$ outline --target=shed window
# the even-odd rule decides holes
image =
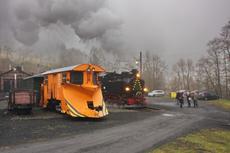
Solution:
[[[83,83],[83,72],[76,71],[72,71],[71,74],[71,81],[69,81],[73,84],[82,85]]]

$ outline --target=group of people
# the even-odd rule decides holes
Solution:
[[[185,101],[187,101],[188,105],[188,107],[191,107],[192,102],[193,104],[194,109],[196,107],[198,107],[198,93],[194,91],[195,92],[183,91],[185,92],[178,91],[176,95],[177,102],[180,106],[180,108],[182,108],[184,104]]]

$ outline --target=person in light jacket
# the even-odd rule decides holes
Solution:
[[[194,108],[197,107],[198,107],[198,92],[194,91],[196,92],[193,92],[191,97],[192,97]]]

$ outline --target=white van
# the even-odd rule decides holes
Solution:
[[[162,90],[154,90],[148,93],[149,98],[150,97],[158,97],[166,95],[164,94],[166,93]]]

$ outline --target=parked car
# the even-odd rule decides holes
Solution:
[[[219,99],[219,97],[216,93],[209,91],[201,91],[200,93],[199,91],[198,99],[201,100],[214,100]]]
[[[148,93],[149,98],[150,97],[158,97],[166,95],[164,94],[166,93],[162,90],[154,90]]]

